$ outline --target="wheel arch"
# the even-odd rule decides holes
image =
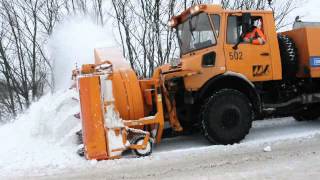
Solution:
[[[246,95],[249,99],[253,106],[255,116],[257,116],[261,115],[261,100],[259,95],[255,88],[255,85],[249,80],[244,76],[238,73],[232,72],[227,72],[225,73],[212,78],[205,83],[200,89],[199,91],[198,98],[202,99],[206,99],[215,91],[226,88],[230,89],[234,89],[239,91]]]

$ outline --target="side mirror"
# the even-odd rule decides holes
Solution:
[[[246,33],[252,28],[252,24],[251,20],[252,21],[251,17],[251,13],[243,13],[242,18],[242,33]]]

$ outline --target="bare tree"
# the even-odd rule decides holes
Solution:
[[[115,17],[117,21],[120,34],[121,42],[123,46],[123,51],[125,56],[129,61],[131,65],[136,71],[141,76],[147,77],[152,75],[154,68],[167,62],[168,62],[175,49],[174,34],[171,28],[167,27],[167,23],[174,14],[174,8],[176,4],[176,0],[165,1],[157,0],[153,1],[137,0],[133,1],[125,0],[112,0],[113,6],[115,13]]]
[[[41,10],[45,5],[45,1],[36,0],[16,1],[15,2],[3,0],[0,3],[1,28],[0,33],[0,79],[5,88],[3,88],[5,93],[1,94],[1,104],[6,107],[10,113],[14,116],[20,111],[28,107],[31,103],[33,101],[37,99],[43,94],[44,88],[48,83],[47,77],[50,67],[48,60],[44,52],[44,45],[48,36],[48,32],[45,26],[41,26],[39,19]]]
[[[1,116],[8,115],[16,116],[18,112],[28,108],[32,101],[37,100],[44,92],[44,88],[52,88],[53,80],[51,79],[52,75],[52,59],[49,58],[45,49],[48,39],[54,30],[57,23],[67,16],[76,14],[87,15],[94,18],[101,26],[104,22],[104,0],[15,0],[0,0],[0,86],[1,90],[0,97]]]
[[[104,23],[104,12],[103,8],[104,2],[103,0],[93,0],[93,5],[92,5],[96,16],[97,22],[101,24],[102,26]]]
[[[43,8],[40,8],[38,14],[37,19],[44,29],[46,34],[51,35],[53,30],[55,26],[59,21],[61,17],[60,11],[63,6],[63,2],[61,2],[58,0],[47,0],[43,2],[41,3],[44,3],[40,6]]]
[[[4,26],[2,22],[0,33],[0,71],[2,76],[4,77],[2,81],[0,78],[0,89],[1,94],[0,95],[1,106],[7,108],[7,111],[15,116],[17,112],[16,113],[16,108],[14,96],[12,76],[13,74],[12,69],[9,62],[7,52],[8,48],[7,44],[4,39],[7,34],[7,30],[6,32]],[[3,113],[4,112],[0,113],[3,114]]]

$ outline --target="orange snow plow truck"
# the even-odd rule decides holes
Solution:
[[[313,120],[320,117],[320,27],[304,27],[281,33],[276,32],[274,17],[272,11],[239,11],[225,10],[217,5],[203,5],[192,6],[177,16],[172,17],[169,26],[175,30],[180,47],[180,60],[155,68],[153,76],[149,79],[138,79],[134,71],[125,61],[117,59],[105,59],[107,52],[102,49],[95,49],[95,63],[84,65],[73,73],[76,80],[80,96],[83,144],[83,153],[87,159],[106,159],[119,158],[124,150],[132,149],[139,155],[145,156],[151,154],[153,143],[160,143],[165,124],[169,126],[174,134],[178,135],[187,132],[201,132],[212,144],[232,144],[241,141],[248,134],[254,120],[274,117],[293,116],[297,121],[308,120]]]

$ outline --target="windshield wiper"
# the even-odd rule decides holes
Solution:
[[[191,14],[189,17],[189,21],[188,19],[189,23],[189,30],[193,39],[194,41],[195,39],[193,32],[194,30],[192,26],[192,20],[193,16]]]
[[[182,45],[183,47],[182,43],[183,43],[178,31],[179,30],[176,30],[176,34],[178,41],[180,49],[180,57],[182,54]],[[182,30],[181,29],[181,31],[182,31]]]

